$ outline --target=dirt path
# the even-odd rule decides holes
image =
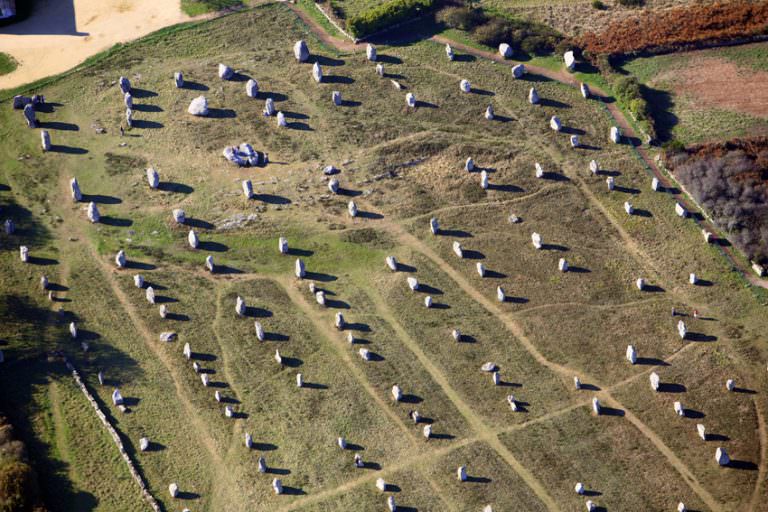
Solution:
[[[750,510],[757,511],[759,506],[762,502],[761,489],[766,481],[768,465],[768,434],[764,417],[760,410],[760,407],[756,399],[753,399],[758,423],[758,430],[761,448],[759,469],[757,479],[750,504]]]
[[[623,410],[625,414],[625,418],[633,424],[641,434],[647,438],[682,476],[691,489],[702,499],[713,512],[721,511],[722,507],[697,480],[690,469],[673,453],[653,431],[610,394],[607,386],[603,385],[596,379],[586,374],[548,360],[524,334],[522,328],[507,314],[494,303],[473,287],[459,272],[454,269],[429,247],[421,241],[394,223],[387,223],[386,225],[400,242],[420,252],[428,258],[453,280],[464,292],[500,320],[538,363],[556,373],[568,381],[577,375],[583,382],[591,383],[602,389],[595,394],[607,405]]]
[[[379,293],[375,290],[368,293],[377,310],[393,329],[399,338],[413,354],[419,362],[423,366],[463,417],[480,438],[487,442],[497,453],[525,482],[549,510],[557,512],[560,508],[535,476],[517,460],[507,447],[503,445],[495,434],[453,388],[441,370],[435,366],[419,345],[405,330],[400,324]]]
[[[317,309],[313,307],[297,289],[290,277],[274,277],[275,282],[285,291],[293,304],[300,309],[315,328],[331,345],[348,368],[351,374],[385,413],[406,435],[412,445],[416,446],[412,431],[406,426],[402,418],[397,415],[370,383],[362,372],[354,363],[347,347],[341,339],[339,332],[331,328],[333,321],[329,318],[324,318]]]
[[[313,34],[325,44],[338,50],[344,52],[353,52],[357,50],[362,51],[366,45],[362,43],[355,44],[355,43],[346,39],[342,39],[332,36],[301,8],[288,1],[282,0],[277,0],[282,2],[298,16],[309,28]]]

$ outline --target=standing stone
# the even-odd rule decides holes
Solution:
[[[621,132],[619,128],[613,125],[610,129],[609,137],[611,141],[615,144],[619,144],[621,141],[621,136],[622,138]]]
[[[151,189],[157,189],[159,185],[159,173],[153,168],[151,167],[146,169],[146,175],[148,184]]]
[[[368,60],[373,62],[377,60],[377,53],[376,49],[373,45],[369,44],[368,44],[366,48],[366,56]]]
[[[558,116],[552,116],[550,119],[550,127],[553,131],[560,132],[562,128],[562,124]]]
[[[263,114],[266,116],[274,116],[276,113],[276,109],[274,105],[274,100],[271,98],[267,98],[265,101],[265,106],[263,110]]]
[[[305,265],[303,261],[299,258],[297,258],[295,264],[295,276],[300,279],[304,278],[306,274]]]
[[[276,120],[278,127],[287,127],[287,122],[284,114],[280,111],[278,111],[276,115]]]
[[[77,179],[73,177],[70,181],[71,196],[74,202],[78,202],[82,200],[82,194]]]
[[[396,512],[397,508],[394,497],[390,495],[387,499],[387,508],[389,512]]]
[[[214,273],[215,269],[214,261],[212,256],[208,254],[205,261],[205,265],[207,269],[210,273]]]
[[[683,417],[685,416],[685,410],[681,402],[676,400],[673,404],[673,408],[675,412],[678,416]]]
[[[484,114],[485,119],[490,121],[494,119],[495,115],[493,107],[490,103],[486,109],[485,113]]]
[[[312,72],[312,76],[314,80],[318,83],[322,82],[323,76],[322,68],[321,67],[319,63],[315,62],[313,65]]]
[[[660,387],[660,379],[657,373],[653,372],[652,372],[649,377],[650,382],[652,390],[654,391],[658,391]]]
[[[263,456],[260,456],[257,462],[258,468],[258,472],[261,473],[266,473],[267,469],[267,467],[265,459]]]
[[[615,187],[615,182],[614,178],[609,176],[606,180],[607,187],[609,191],[613,191]]]
[[[571,135],[570,138],[570,143],[572,147],[572,148],[576,148],[580,147],[580,141],[578,136],[576,135]]]
[[[576,66],[576,62],[574,52],[569,50],[569,51],[565,52],[563,56],[566,69],[570,72],[573,72]]]
[[[715,459],[720,466],[726,466],[730,463],[730,459],[725,449],[718,447],[715,454]]]
[[[697,424],[697,432],[700,438],[705,441],[707,440],[706,427],[702,424]]]
[[[69,327],[69,331],[72,338],[72,339],[76,339],[77,338],[78,332],[77,327],[75,322],[70,322]]]
[[[392,396],[395,401],[400,401],[402,398],[403,394],[401,388],[396,384],[392,386],[391,392]]]
[[[234,76],[234,71],[230,67],[220,63],[218,66],[218,75],[221,79],[225,80],[229,80]]]
[[[186,220],[185,210],[181,209],[174,209],[172,212],[172,216],[174,220],[177,224],[184,224]]]
[[[539,96],[535,87],[531,87],[529,91],[528,98],[529,103],[533,105],[539,104],[540,100]]]
[[[510,59],[513,55],[513,50],[509,44],[505,43],[501,43],[498,48],[498,51],[501,57],[505,59]]]
[[[567,272],[569,268],[567,260],[564,258],[560,258],[558,264],[558,269],[562,272]]]
[[[652,190],[655,191],[659,191],[660,189],[661,188],[659,179],[657,177],[653,177],[651,185]]]
[[[505,290],[500,286],[497,286],[497,288],[496,293],[498,302],[505,302],[506,300]]]
[[[590,170],[593,175],[597,175],[598,174],[600,169],[598,164],[596,160],[591,160],[589,166]]]
[[[41,136],[41,146],[43,151],[45,152],[50,151],[51,147],[51,141],[49,132],[46,130],[41,130],[40,134]]]
[[[174,83],[176,88],[182,88],[184,85],[183,73],[179,71],[174,73]]]
[[[580,91],[583,98],[587,99],[590,97],[591,93],[589,87],[586,83],[582,82],[580,85]]]
[[[282,494],[283,490],[283,488],[281,480],[277,478],[274,478],[272,483],[272,487],[275,494],[278,495]]]
[[[246,84],[246,92],[247,96],[253,98],[257,98],[259,90],[258,83],[253,79],[249,79]]]
[[[29,259],[29,250],[27,246],[20,246],[19,251],[20,257],[20,259],[23,263],[27,263]]]
[[[257,339],[260,342],[265,340],[265,332],[260,322],[256,321],[255,320],[254,325],[255,331]]]
[[[407,93],[405,98],[407,106],[413,109],[416,105],[416,99],[414,95],[415,94],[408,92],[410,93]]]
[[[677,202],[675,206],[675,211],[678,216],[682,218],[686,218],[688,214],[687,210],[686,209],[681,203]]]
[[[413,277],[408,277],[407,280],[408,287],[409,287],[411,291],[417,291],[419,287],[419,283],[417,279]]]
[[[455,57],[453,50],[450,44],[446,44],[445,49],[446,57],[447,57],[449,61],[453,61]]]
[[[527,72],[525,66],[522,64],[518,64],[514,66],[513,66],[511,70],[513,78],[518,79],[523,77],[526,73]]]
[[[339,183],[338,179],[334,178],[331,178],[328,183],[328,188],[331,193],[336,194],[338,193],[339,189]]]
[[[199,239],[195,231],[194,230],[190,230],[188,234],[188,243],[191,249],[197,249],[199,245]]]
[[[141,437],[139,442],[140,450],[140,451],[144,452],[148,450],[150,445],[149,439],[145,437]]]
[[[532,243],[535,249],[539,250],[543,247],[541,235],[539,233],[535,232],[531,234]]]
[[[246,312],[246,304],[242,297],[238,296],[237,295],[236,301],[236,305],[235,310],[237,315],[240,316],[244,316]]]
[[[188,108],[188,113],[195,116],[203,117],[208,115],[209,111],[208,107],[208,103],[206,97],[201,95],[192,100]]]
[[[457,468],[457,479],[462,482],[465,482],[467,479],[466,466],[461,466]]]
[[[125,115],[126,123],[129,128],[133,128],[133,110],[130,108],[126,108]]]
[[[246,199],[249,200],[253,198],[254,197],[253,186],[251,180],[243,180],[242,183],[242,187],[243,193]]]
[[[487,190],[489,187],[489,180],[487,171],[483,170],[482,172],[481,170],[481,181],[480,185],[483,190]]]
[[[131,91],[131,86],[130,81],[126,78],[122,76],[118,79],[118,84],[123,94],[127,93]]]
[[[28,104],[23,108],[23,113],[29,128],[35,128],[37,125],[36,114],[34,108],[32,104]]]
[[[392,271],[397,271],[398,269],[398,264],[396,258],[393,256],[387,256],[385,259],[386,264],[388,268]]]
[[[375,68],[377,76],[384,77],[385,73],[385,70],[383,64],[377,64]]]
[[[543,168],[539,162],[535,162],[535,177],[538,179],[543,179],[545,176],[545,172]]]
[[[154,289],[151,285],[146,289],[145,294],[146,300],[151,304],[155,304],[156,296]]]
[[[300,40],[295,43],[293,48],[295,57],[298,62],[305,62],[309,59],[310,53],[307,45],[305,41]]]
[[[579,380],[578,376],[574,376],[574,386],[576,390],[580,390],[582,387],[582,385],[580,379]]]
[[[337,91],[333,91],[332,94],[332,101],[334,105],[339,106],[343,104],[341,92]]]
[[[115,262],[117,267],[120,268],[124,268],[126,264],[126,256],[124,250],[119,250],[115,258]]]
[[[190,344],[188,342],[184,344],[183,350],[183,354],[187,360],[190,360],[192,356],[192,353]]]
[[[485,277],[486,273],[486,270],[484,265],[480,262],[479,261],[476,265],[476,269],[478,274],[481,278]]]
[[[433,235],[437,235],[440,231],[439,227],[439,223],[437,219],[437,218],[432,217],[430,220],[430,230],[432,234]]]
[[[100,220],[100,213],[95,203],[90,201],[87,208],[87,217],[91,223],[98,223]]]
[[[596,397],[592,399],[592,408],[595,415],[600,415],[601,410],[601,406],[599,401]]]
[[[126,92],[124,96],[124,103],[126,108],[129,109],[133,109],[133,98],[130,92]]]
[[[303,386],[303,376],[301,373],[297,373],[296,376],[296,385],[298,388],[302,388]]]
[[[468,93],[471,92],[471,85],[469,81],[465,79],[460,80],[459,88],[460,86],[460,91],[464,93]]]
[[[452,249],[455,255],[459,258],[463,258],[463,249],[461,245],[458,241],[454,241],[452,245]]]
[[[626,358],[632,365],[636,364],[637,360],[637,354],[636,350],[633,345],[628,345],[626,351]]]
[[[179,490],[178,485],[175,483],[171,483],[169,486],[169,493],[172,498],[176,498],[178,496]]]
[[[354,201],[349,201],[348,206],[348,213],[350,217],[356,217],[358,213],[358,209]]]

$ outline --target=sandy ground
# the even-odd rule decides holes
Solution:
[[[0,89],[13,87],[68,70],[83,61],[88,57],[117,43],[135,39],[164,27],[191,19],[180,11],[180,0],[36,0],[35,11],[28,19],[16,24],[0,28],[0,50],[13,56],[20,64],[17,70],[7,75],[0,76]]]

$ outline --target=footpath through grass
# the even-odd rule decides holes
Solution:
[[[18,65],[14,58],[9,55],[5,53],[0,52],[0,75],[4,75],[12,72],[16,69]]]

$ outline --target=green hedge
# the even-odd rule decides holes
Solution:
[[[347,20],[347,29],[354,36],[359,38],[375,33],[395,24],[408,20],[420,15],[425,12],[430,10],[436,6],[438,0],[391,0],[352,17]]]

